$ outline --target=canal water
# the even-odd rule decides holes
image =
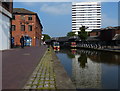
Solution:
[[[120,59],[120,54],[116,53],[105,52],[95,51],[79,49],[62,49],[58,52],[57,50],[56,52],[57,56],[61,62],[65,69],[68,75],[69,76],[76,87],[78,89],[89,89],[93,88],[98,89],[118,89],[119,79],[118,77],[119,75]]]

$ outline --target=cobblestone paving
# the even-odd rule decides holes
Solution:
[[[25,89],[56,89],[56,82],[54,70],[53,65],[51,51],[47,51],[38,65],[34,71],[32,75],[27,83],[24,88]]]

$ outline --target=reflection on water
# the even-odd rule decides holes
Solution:
[[[85,68],[86,66],[87,61],[87,57],[85,53],[81,53],[80,57],[78,59],[79,64],[80,62],[80,67]]]
[[[86,50],[66,49],[62,49],[64,50],[59,50],[61,51],[57,53],[57,55],[67,72],[73,82],[78,89],[81,88],[98,88],[117,89],[118,87],[118,67],[120,64],[120,54],[111,53],[107,52],[102,52]]]

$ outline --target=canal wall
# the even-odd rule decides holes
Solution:
[[[64,68],[60,62],[60,61],[56,55],[52,48],[49,49],[51,49],[52,57],[54,64],[53,66],[55,74],[56,74],[56,85],[57,89],[74,89],[75,90],[76,89],[70,78],[67,74],[67,73]]]

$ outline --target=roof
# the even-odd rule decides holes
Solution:
[[[69,37],[59,37],[58,41],[63,42],[64,41],[68,41],[69,39]]]
[[[100,32],[102,30],[100,29],[94,29],[90,32]]]
[[[69,39],[69,37],[65,36],[67,37],[54,37],[50,39],[53,40],[61,42],[68,41]]]
[[[102,30],[116,30],[120,29],[120,26],[113,27],[109,26],[110,27],[102,28],[100,29]]]
[[[13,13],[16,14],[38,14],[36,13],[23,8],[13,8]]]
[[[87,41],[96,41],[100,40],[98,36],[91,36],[87,38]]]
[[[47,40],[44,41],[46,42],[51,42],[51,39],[47,39]]]
[[[78,39],[80,37],[76,36],[72,36],[68,39]]]

